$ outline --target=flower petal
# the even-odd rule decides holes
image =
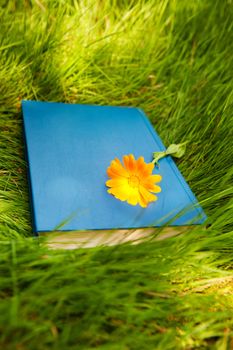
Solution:
[[[128,185],[128,181],[126,177],[120,177],[112,179],[111,179],[107,181],[106,182],[106,186],[111,187],[116,187]]]
[[[135,173],[136,169],[136,162],[134,157],[131,153],[130,155],[126,155],[123,157],[123,161],[125,166],[129,173]]]
[[[113,187],[109,189],[108,188],[108,193],[110,193],[112,194],[117,198],[123,201],[127,200],[131,192],[131,190],[129,186],[121,186],[119,187]]]
[[[110,167],[108,167],[107,172],[107,173],[110,177],[114,177],[121,176],[125,177],[129,176],[129,175],[128,171],[124,168],[118,158],[114,158],[116,159],[112,161]]]
[[[128,196],[126,193],[122,193],[118,191],[116,191],[116,188],[111,188],[106,191],[111,194],[116,198],[122,201],[123,201],[127,200]]]
[[[151,202],[155,201],[157,200],[157,196],[156,196],[152,194],[148,191],[142,186],[139,186],[139,191],[144,201],[148,203]]]
[[[139,202],[140,206],[146,208],[148,204],[148,201],[147,203],[141,195],[139,197]]]
[[[143,187],[149,191],[156,193],[162,192],[161,191],[161,190],[160,186],[155,185],[152,181],[148,180],[143,180],[141,183]]]
[[[137,162],[137,173],[140,174],[140,173],[144,168],[144,163],[145,165],[144,158],[145,157],[140,156],[136,162]]]
[[[152,174],[154,175],[150,175],[149,179],[150,177],[150,181],[151,179],[153,182],[157,182],[156,183],[161,181],[162,180],[162,176],[158,174]]]
[[[136,204],[137,206],[140,196],[140,195],[138,191],[138,189],[133,189],[132,189],[130,194],[129,192],[129,196],[127,202],[130,204],[135,206]]]
[[[151,175],[154,168],[154,164],[152,163],[148,163],[148,164],[144,162],[143,164],[140,160],[140,162],[138,162],[137,167],[137,172],[140,177],[146,177]]]

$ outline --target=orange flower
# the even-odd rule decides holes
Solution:
[[[154,168],[154,163],[145,163],[144,159],[142,156],[135,160],[134,156],[132,154],[123,156],[123,166],[119,159],[115,158],[111,163],[107,170],[107,173],[110,178],[111,179],[106,182],[106,186],[110,187],[107,192],[111,194],[121,201],[126,201],[133,206],[138,204],[143,207],[147,207],[149,203],[157,200],[157,196],[156,196],[150,192],[158,193],[162,189],[154,183],[160,182],[162,178],[160,175],[153,175],[152,172]]]

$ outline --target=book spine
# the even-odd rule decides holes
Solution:
[[[178,180],[181,184],[190,199],[191,202],[193,203],[196,210],[201,217],[202,222],[203,221],[207,218],[204,212],[198,203],[197,199],[179,170],[177,166],[171,156],[167,156],[167,161],[168,161],[171,168],[175,174]],[[152,125],[148,118],[145,114],[143,110],[139,108],[137,108],[137,109],[141,116],[147,128],[153,137],[160,151],[165,151],[166,149],[162,141]]]

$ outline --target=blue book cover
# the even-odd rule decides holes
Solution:
[[[153,170],[153,174],[157,174],[163,178],[159,184],[161,192],[156,194],[157,200],[144,207],[138,204],[131,205],[124,201],[118,199],[109,192],[105,182],[109,180],[107,171],[112,161],[117,158],[121,161],[125,155],[133,154],[136,160],[142,156],[147,163],[151,163],[153,152],[166,150],[164,145],[143,111],[139,108],[55,103],[51,102],[23,101],[22,105],[31,199],[31,203],[34,229],[36,233],[58,230],[67,231],[121,229],[149,227],[159,227],[164,225],[179,226],[203,223],[206,217],[190,188],[171,157],[162,158]]]

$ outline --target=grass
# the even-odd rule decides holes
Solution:
[[[88,349],[134,350],[140,349],[210,349],[225,350],[233,348],[233,233],[232,168],[233,86],[233,4],[231,0],[199,1],[192,0],[134,1],[41,0],[7,1],[1,0],[0,5],[1,28],[0,36],[0,266],[0,347],[5,350]],[[145,110],[166,144],[189,141],[186,155],[177,163],[208,215],[208,228],[201,227],[168,240],[134,246],[126,245],[110,248],[70,251],[48,251],[32,238],[23,144],[20,102],[23,98],[78,103],[139,106]]]

